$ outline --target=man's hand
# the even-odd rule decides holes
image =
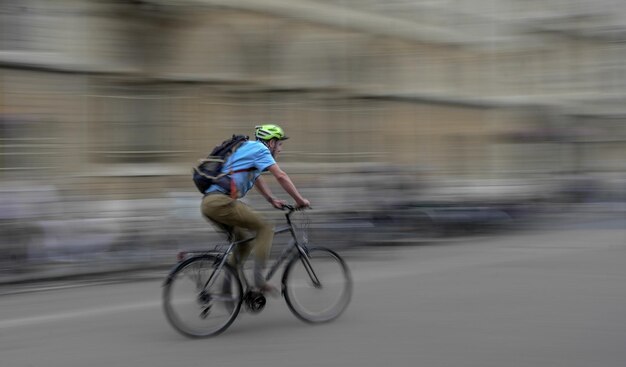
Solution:
[[[303,208],[310,207],[310,202],[309,200],[302,198],[304,199],[296,201],[297,207],[298,208]]]
[[[268,200],[272,205],[274,208],[278,209],[282,209],[285,204],[286,206],[287,202],[287,201],[279,199],[273,197]]]

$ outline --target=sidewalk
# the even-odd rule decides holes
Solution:
[[[95,278],[110,275],[149,270],[161,270],[165,272],[176,263],[176,254],[174,250],[165,254],[153,255],[144,259],[124,259],[118,254],[112,254],[103,257],[71,261],[55,260],[42,263],[28,264],[12,269],[0,269],[0,287],[10,285],[54,281],[85,279]]]
[[[177,249],[170,249],[146,254],[136,252],[131,254],[127,253],[113,253],[96,255],[88,258],[67,260],[53,260],[37,263],[26,263],[22,266],[15,266],[12,270],[0,268],[0,287],[4,286],[53,281],[89,279],[110,275],[149,270],[162,270],[165,274],[176,262]],[[512,235],[521,231],[576,226],[582,223],[590,223],[626,219],[626,205],[622,203],[613,203],[609,205],[586,204],[557,209],[549,213],[539,213],[529,225],[521,225],[524,228],[490,235],[499,236],[508,233]],[[411,245],[428,243],[433,244],[463,241],[462,237],[447,237],[428,239],[420,238],[386,242],[377,244],[377,246],[392,245]],[[343,251],[350,249],[344,247]]]

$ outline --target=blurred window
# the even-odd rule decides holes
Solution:
[[[108,88],[100,94],[92,97],[91,114],[93,121],[91,132],[91,138],[94,143],[91,148],[95,161],[108,162],[143,162],[162,161],[177,153],[171,150],[173,135],[171,120],[171,98],[165,92],[161,92],[158,87],[150,86],[123,86]]]

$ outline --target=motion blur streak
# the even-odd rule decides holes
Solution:
[[[22,361],[24,345],[42,349],[22,365],[70,366],[70,353],[47,359],[48,339],[31,334],[37,326],[65,319],[78,339],[90,316],[149,308],[142,320],[153,336],[170,331],[155,306],[161,288],[134,286],[143,298],[117,294],[124,282],[112,285],[117,306],[88,286],[63,292],[65,285],[112,278],[131,280],[138,270],[162,274],[176,262],[176,253],[203,250],[222,238],[200,215],[200,198],[191,179],[191,167],[231,134],[252,135],[255,124],[277,123],[291,139],[285,141],[279,163],[315,209],[297,213],[296,224],[309,227],[309,242],[341,252],[364,280],[375,280],[380,289],[357,283],[354,297],[368,302],[352,302],[346,318],[361,318],[351,340],[342,339],[342,348],[354,339],[358,344],[390,325],[399,326],[414,339],[394,339],[370,349],[380,355],[377,347],[399,348],[414,342],[436,357],[422,365],[460,365],[466,355],[445,353],[427,343],[446,346],[456,337],[461,351],[486,352],[467,366],[510,366],[511,356],[541,356],[541,351],[570,367],[608,364],[589,359],[563,360],[559,357],[606,349],[623,362],[624,328],[611,320],[625,320],[618,308],[623,265],[618,254],[626,216],[626,8],[621,0],[0,0],[0,288],[0,300],[6,303],[0,324],[3,357]],[[448,333],[469,305],[493,328]],[[281,226],[284,217],[255,192],[245,201]],[[149,346],[168,365],[180,364],[181,345],[154,348]],[[52,280],[60,287],[30,298],[29,284]],[[99,353],[125,358],[116,345],[117,335],[99,345]],[[528,308],[510,318],[493,289],[509,293],[510,309]],[[598,331],[597,344],[580,341],[572,330]],[[422,312],[421,292],[430,290],[433,321]],[[529,255],[515,263],[488,264],[518,252]],[[368,357],[360,352],[345,353],[373,364],[401,365]],[[391,306],[399,312],[385,319],[369,314]],[[562,316],[562,333],[551,335],[554,315]],[[501,362],[492,359],[491,342],[499,341]],[[417,365],[408,353],[393,355],[406,365]],[[273,193],[283,199],[289,197],[268,177]],[[501,315],[500,320],[521,320],[519,324],[494,323],[491,315]],[[242,365],[243,361],[225,358],[214,365]],[[305,357],[310,340],[302,340],[297,356]],[[283,354],[263,365],[294,361]],[[396,254],[406,254],[408,263],[397,268]],[[537,228],[556,235],[526,237]],[[557,350],[565,336],[573,353]],[[379,292],[396,303],[376,304]],[[398,298],[405,286],[424,287]],[[368,260],[384,268],[369,275]],[[519,365],[543,365],[536,360],[519,359]],[[483,241],[491,241],[487,252],[475,252]],[[559,278],[561,269],[573,273],[574,280]],[[272,250],[276,255],[284,238],[278,235]],[[437,336],[411,334],[426,327]],[[566,310],[569,305],[581,306],[580,315]],[[496,277],[487,277],[492,264],[500,271]],[[91,307],[75,304],[91,295]],[[232,333],[248,329],[245,318]],[[138,357],[118,364],[139,366]],[[569,301],[583,291],[590,299]],[[69,297],[50,310],[47,303]],[[590,251],[569,251],[568,246],[584,247]],[[529,332],[533,320],[546,321]],[[457,269],[469,278],[453,279]],[[94,317],[93,324],[113,325]],[[557,289],[563,297],[550,302]],[[128,325],[124,333],[141,332]],[[73,346],[72,339],[54,340]],[[555,314],[542,312],[552,304]],[[434,275],[450,269],[449,277]],[[415,281],[430,276],[430,284]],[[250,359],[270,354],[250,353]],[[508,331],[521,331],[519,340]],[[621,347],[610,351],[614,339]],[[74,365],[94,365],[81,360]]]
[[[45,315],[14,319],[0,320],[0,329],[4,329],[14,327],[21,327],[35,325],[41,326],[46,323],[57,322],[62,322],[68,319],[88,317],[98,315],[111,314],[119,312],[144,309],[161,305],[160,301],[153,301],[148,302],[120,305],[92,309],[67,312]]]

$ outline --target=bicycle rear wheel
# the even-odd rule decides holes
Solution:
[[[163,307],[167,320],[177,331],[186,336],[194,338],[214,336],[222,332],[232,324],[240,309],[243,292],[241,283],[234,269],[226,263],[219,272],[215,272],[219,261],[214,255],[202,255],[190,258],[180,263],[169,275],[165,282],[163,290]],[[207,287],[207,281],[215,271],[214,278],[211,287]]]
[[[306,259],[299,256],[294,257],[287,266],[282,279],[285,301],[294,315],[305,322],[314,323],[328,322],[337,318],[347,307],[350,301],[352,292],[352,281],[348,267],[341,257],[336,253],[329,249],[319,247],[310,249]],[[309,263],[312,274],[307,269]],[[319,283],[315,284],[315,278],[319,279]]]

